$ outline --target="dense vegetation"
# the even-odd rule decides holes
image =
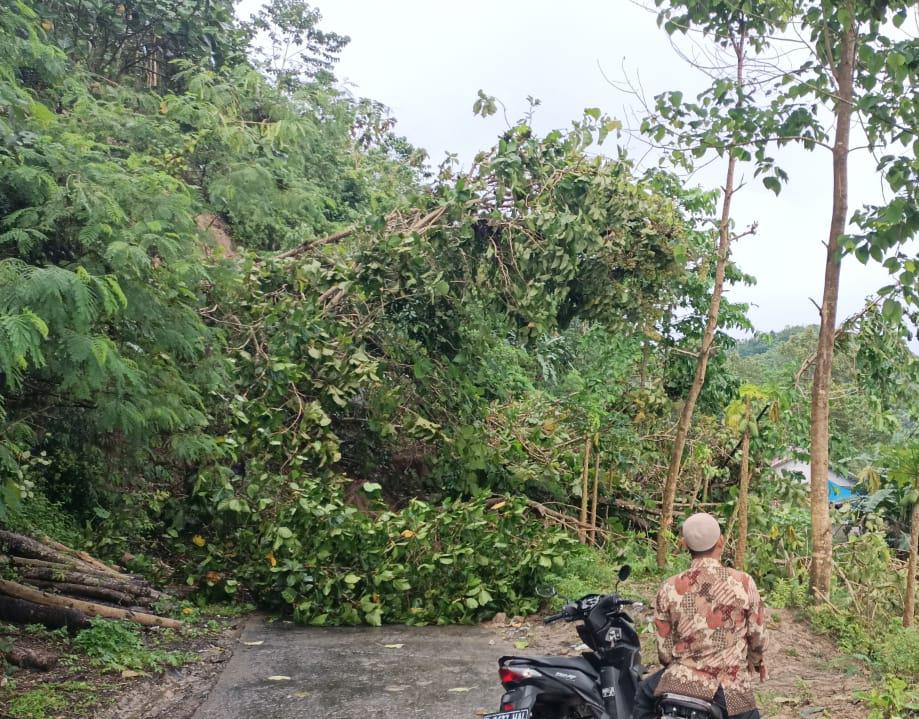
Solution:
[[[540,135],[522,120],[463,169],[448,161],[435,168],[397,132],[384,107],[340,90],[333,65],[347,38],[319,29],[319,12],[288,0],[276,0],[249,22],[235,21],[231,2],[180,3],[168,15],[152,0],[117,5],[18,0],[0,9],[0,466],[4,524],[83,546],[160,580],[187,583],[203,598],[245,597],[311,624],[472,622],[502,611],[536,611],[536,585],[563,575],[583,542],[599,547],[587,562],[627,560],[654,573],[650,543],[681,406],[693,383],[717,274],[718,193],[689,186],[666,170],[637,174],[626,155],[593,151],[621,127],[593,107],[567,129]],[[677,513],[704,507],[724,517],[732,552],[743,535],[742,561],[778,604],[806,604],[810,518],[805,486],[769,471],[770,462],[807,445],[817,329],[807,327],[731,340],[749,327],[744,307],[722,300],[677,486]],[[888,673],[919,674],[916,629],[901,629],[911,509],[916,505],[915,366],[899,305],[889,299],[871,303],[837,332],[831,395],[830,464],[861,482],[863,498],[836,511],[837,582],[829,609],[814,608],[815,621]],[[750,500],[737,501],[742,460],[750,469]],[[727,283],[753,281],[724,256]],[[492,113],[495,101],[482,93],[474,111]]]

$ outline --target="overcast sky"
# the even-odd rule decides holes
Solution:
[[[636,111],[636,99],[610,86],[600,68],[613,80],[639,75],[646,95],[677,88],[690,96],[705,86],[707,80],[678,57],[665,33],[657,27],[654,15],[627,0],[467,0],[457,3],[432,0],[328,0],[316,3],[323,14],[322,28],[351,36],[351,42],[344,51],[335,74],[356,94],[378,100],[390,107],[400,130],[415,145],[426,148],[435,164],[450,150],[466,162],[480,149],[489,147],[506,125],[501,114],[486,120],[472,116],[471,108],[479,88],[505,102],[512,121],[524,113],[528,94],[542,100],[533,124],[541,131],[566,126],[586,108],[596,106],[623,120]],[[809,297],[820,303],[831,200],[831,160],[828,151],[787,149],[777,156],[792,179],[778,199],[745,169],[747,184],[736,196],[734,218],[739,228],[758,221],[758,235],[741,239],[733,254],[740,267],[757,278],[757,286],[731,288],[730,299],[752,303],[750,315],[757,330],[775,330],[793,324],[818,322],[817,311]],[[862,307],[865,297],[887,283],[887,273],[879,267],[865,267],[848,257],[843,264],[839,321]],[[881,198],[881,186],[868,155],[855,153],[850,162],[850,209]],[[725,169],[721,163],[695,176],[693,181],[719,187]],[[243,0],[239,13],[248,15],[260,0]],[[640,144],[623,138],[633,156],[645,154]]]

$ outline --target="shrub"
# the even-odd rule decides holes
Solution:
[[[70,546],[80,546],[82,538],[76,522],[61,509],[60,505],[52,502],[40,491],[35,491],[28,499],[20,503],[11,505],[8,509],[4,524],[10,530],[27,534],[44,535]]]
[[[615,565],[603,553],[581,545],[564,558],[564,565],[559,571],[548,576],[547,581],[558,593],[552,604],[560,606],[570,599],[576,599],[586,594],[611,592],[617,581],[617,573],[620,565]]]
[[[772,588],[767,592],[766,602],[771,608],[780,609],[804,606],[808,600],[807,585],[796,577],[790,578],[780,578],[773,579]]]
[[[877,643],[873,655],[874,660],[880,671],[886,674],[895,674],[902,677],[911,678],[914,682],[919,681],[919,627],[914,626],[907,628],[899,626],[893,626]]]
[[[916,688],[915,684],[909,685],[902,679],[895,676],[887,676],[882,685],[867,691],[856,692],[856,696],[866,702],[870,709],[867,719],[904,719],[917,716],[919,712],[919,692]]]

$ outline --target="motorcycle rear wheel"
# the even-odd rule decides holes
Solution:
[[[582,705],[578,707],[555,705],[538,704],[533,708],[532,719],[591,719],[594,715],[586,705]]]

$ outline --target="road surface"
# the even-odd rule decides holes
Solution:
[[[414,717],[421,719],[474,719],[486,712],[497,711],[501,692],[497,670],[497,657],[514,651],[511,645],[492,633],[477,627],[459,627],[308,628],[255,616],[247,622],[231,660],[203,705],[195,715],[195,719],[387,719]]]

